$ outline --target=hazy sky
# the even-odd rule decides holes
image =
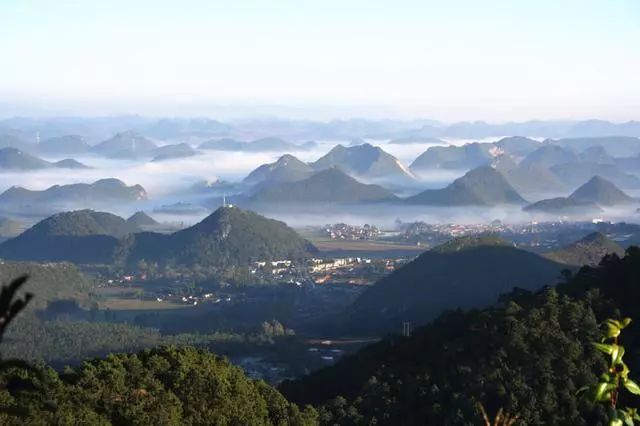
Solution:
[[[603,118],[615,120],[640,119],[640,0],[446,0],[439,1],[377,0],[170,0],[1,0],[0,5],[0,114],[56,113],[83,114],[138,113],[153,115],[218,114],[224,105],[247,114],[284,111],[321,117],[356,115],[435,118],[444,120],[483,119],[495,121],[541,118]]]

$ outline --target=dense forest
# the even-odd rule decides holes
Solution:
[[[603,408],[577,395],[578,388],[596,382],[600,372],[605,371],[605,358],[591,346],[602,335],[598,323],[608,317],[628,316],[640,319],[640,309],[637,304],[640,288],[640,248],[631,247],[623,258],[614,255],[604,258],[599,267],[584,267],[556,288],[546,288],[537,292],[518,290],[502,297],[500,306],[482,310],[446,312],[429,325],[416,330],[411,337],[392,336],[353,355],[345,357],[335,365],[315,372],[298,381],[282,383],[280,390],[291,400],[298,403],[312,403],[319,408],[321,423],[349,425],[380,424],[422,425],[427,424],[468,425],[479,424],[478,402],[483,404],[491,414],[501,408],[520,417],[517,424],[582,425],[604,425],[607,419]],[[632,372],[639,367],[640,332],[637,325],[631,326],[625,337],[626,357]],[[640,401],[634,400],[628,405],[637,406]]]
[[[59,373],[49,368],[38,367],[29,369],[5,367],[0,380],[0,424],[7,425],[42,424],[135,425],[316,425],[316,414],[313,408],[301,409],[290,403],[277,391],[265,383],[248,379],[240,368],[233,366],[225,359],[205,351],[192,348],[162,347],[133,354],[117,354],[83,363],[80,367]]]
[[[389,425],[483,425],[479,402],[493,416],[499,409],[518,417],[516,425],[608,425],[606,408],[578,395],[579,388],[597,383],[599,375],[607,369],[606,358],[591,345],[602,336],[601,322],[606,318],[627,316],[640,319],[640,308],[635,304],[640,290],[640,248],[630,247],[624,257],[606,256],[598,267],[584,267],[572,275],[567,270],[564,283],[537,291],[517,290],[502,296],[498,304],[488,309],[446,311],[428,325],[415,330],[410,337],[390,336],[343,359],[333,366],[316,371],[297,381],[286,381],[276,390],[263,382],[248,379],[240,369],[231,365],[226,359],[190,345],[203,343],[186,337],[168,342],[128,325],[110,324],[113,333],[129,343],[136,341],[142,345],[159,346],[136,353],[106,355],[58,371],[39,363],[31,367],[4,359],[0,375],[0,424],[258,424]],[[625,358],[633,373],[639,370],[640,330],[635,322],[624,333]],[[33,330],[35,340],[47,342],[65,322],[57,320]],[[88,345],[93,331],[98,325],[86,323],[77,342]],[[57,331],[56,345],[70,344],[72,333],[57,341],[70,330]],[[625,394],[621,399],[623,405],[638,406],[638,402]],[[232,341],[240,337],[219,335],[219,339]],[[0,348],[11,348],[10,338]]]

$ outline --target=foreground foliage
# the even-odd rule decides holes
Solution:
[[[610,426],[633,426],[635,421],[640,420],[637,409],[629,408],[622,409],[618,407],[618,401],[623,388],[635,395],[640,395],[640,386],[629,377],[630,370],[623,360],[625,349],[619,342],[622,329],[626,328],[632,321],[629,317],[622,320],[609,319],[605,321],[606,332],[601,342],[594,343],[594,347],[608,356],[610,360],[608,368],[597,384],[580,389],[580,393],[584,392],[594,401],[607,405],[610,422]]]
[[[601,336],[598,322],[610,317],[619,318],[621,311],[640,318],[640,309],[635,305],[640,295],[640,248],[630,248],[624,258],[606,257],[600,267],[582,269],[565,284],[533,293],[521,290],[504,297],[502,307],[466,312],[448,312],[429,325],[416,330],[411,338],[391,337],[344,358],[334,366],[313,373],[296,382],[284,382],[280,388],[284,395],[298,403],[312,403],[319,406],[321,423],[348,425],[382,424],[389,425],[467,425],[480,424],[482,418],[476,403],[481,402],[489,413],[497,413],[499,409],[518,417],[516,425],[608,425],[607,408],[577,395],[579,388],[598,382],[599,374],[609,368],[608,360],[591,344]],[[638,358],[638,331],[630,327],[625,339],[628,344],[630,368]]]
[[[205,351],[189,347],[162,347],[133,354],[116,354],[84,363],[76,369],[68,369],[60,375],[50,368],[41,368],[34,372],[18,368],[9,369],[0,378],[0,404],[8,408],[4,414],[0,414],[0,424],[16,425],[33,424],[203,425],[304,425],[316,423],[314,410],[309,408],[301,412],[296,405],[290,403],[277,391],[265,383],[248,379],[240,369],[231,365],[227,360]]]

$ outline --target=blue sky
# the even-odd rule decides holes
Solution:
[[[373,115],[401,117],[431,117],[445,120],[478,119],[501,121],[516,119],[600,117],[615,120],[640,119],[640,3],[636,0],[535,0],[365,1],[247,0],[211,1],[199,0],[164,1],[133,0],[1,0],[0,5],[0,113],[48,113],[92,114],[137,113],[152,115],[207,115],[224,107],[241,112],[278,110],[318,116]]]

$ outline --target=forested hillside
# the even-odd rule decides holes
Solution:
[[[494,414],[500,408],[519,416],[519,425],[604,425],[605,419],[603,409],[575,394],[581,386],[595,383],[600,372],[604,371],[606,360],[590,345],[602,335],[597,323],[608,317],[622,315],[640,319],[640,309],[637,304],[640,287],[640,249],[632,246],[623,259],[614,255],[606,258],[598,268],[585,267],[558,288],[547,288],[535,293],[520,290],[503,297],[502,306],[481,310],[445,313],[428,326],[417,329],[410,338],[390,337],[343,359],[334,366],[317,371],[296,382],[284,382],[279,389],[296,403],[313,403],[319,406],[322,424],[455,425],[479,424],[478,401]],[[626,359],[632,371],[637,370],[640,331],[637,324],[630,327],[623,343],[627,349]],[[633,400],[630,405],[637,406],[639,401]]]
[[[0,424],[7,425],[42,424],[141,425],[179,425],[190,424],[211,425],[315,425],[315,412],[311,407],[301,412],[296,405],[290,403],[277,391],[265,383],[248,379],[239,368],[231,365],[227,360],[205,351],[189,348],[162,347],[133,354],[118,354],[87,362],[75,369],[67,369],[62,375],[50,369],[38,368],[28,371],[16,368],[5,369],[0,379]]]

